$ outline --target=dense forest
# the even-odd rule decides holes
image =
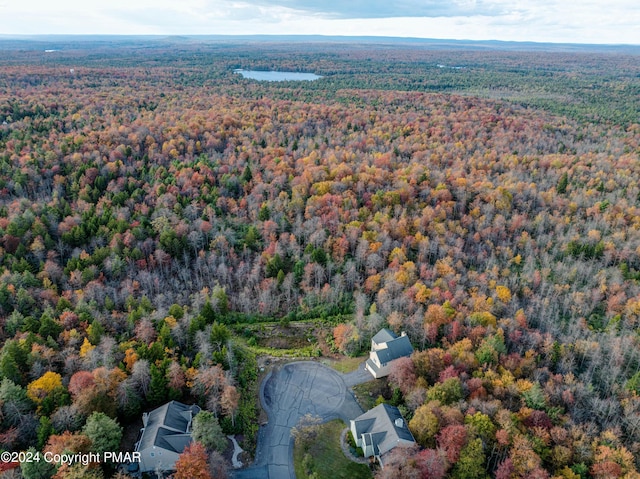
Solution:
[[[417,45],[283,44],[165,40],[134,43],[5,44],[0,63],[0,447],[5,450],[84,451],[108,435],[118,445],[124,427],[169,398],[195,402],[213,413],[204,427],[243,434],[246,450],[255,447],[258,418],[258,345],[251,325],[311,321],[326,332],[333,351],[358,356],[381,326],[408,333],[417,352],[394,368],[389,383],[421,449],[399,452],[396,462],[376,473],[379,477],[480,478],[637,478],[640,462],[640,70],[639,52],[448,50]],[[244,79],[232,69],[311,71],[323,76],[318,81],[266,83]],[[101,477],[114,471],[76,466],[57,470],[42,464],[23,467],[23,477]],[[311,355],[323,354],[319,345],[305,349]]]

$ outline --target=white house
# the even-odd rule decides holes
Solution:
[[[375,457],[384,468],[385,455],[396,447],[409,447],[414,445],[415,441],[404,418],[397,407],[392,406],[383,403],[368,411],[350,422],[350,429],[357,445],[362,448],[365,457]]]
[[[143,413],[143,425],[140,438],[134,450],[140,452],[140,459],[139,468],[140,472],[169,471],[175,469],[175,463],[179,456],[191,441],[191,429],[193,417],[201,411],[197,405],[187,405],[176,401],[172,401],[148,413]]]
[[[398,338],[391,330],[384,328],[377,333],[372,339],[371,344],[370,358],[366,362],[366,369],[376,378],[386,377],[389,373],[392,362],[401,357],[405,357],[410,356],[413,352],[413,348],[408,338],[404,332]]]

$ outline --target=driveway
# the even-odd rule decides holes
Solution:
[[[343,375],[328,367],[316,362],[296,362],[287,364],[276,370],[266,377],[261,386],[261,402],[268,415],[268,423],[260,428],[254,465],[249,468],[232,473],[234,478],[295,479],[293,464],[293,442],[291,430],[306,413],[318,416],[325,422],[332,419],[339,418],[348,423],[363,412],[348,387],[374,379],[369,373],[365,376],[360,369],[347,375]]]
[[[374,379],[372,375],[365,367],[367,361],[363,361],[355,371],[342,375],[344,381],[347,387],[352,387],[356,385],[371,381]]]

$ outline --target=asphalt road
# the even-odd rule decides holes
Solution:
[[[328,367],[316,362],[294,362],[283,366],[266,377],[261,386],[261,402],[268,415],[268,423],[260,428],[254,465],[244,470],[234,471],[233,477],[237,479],[295,479],[293,464],[293,441],[291,430],[306,413],[319,417],[325,422],[332,419],[339,418],[348,423],[363,412],[348,387],[374,379],[362,368],[345,376]]]

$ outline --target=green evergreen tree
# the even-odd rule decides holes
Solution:
[[[0,405],[4,407],[10,404],[10,408],[22,414],[26,413],[33,408],[33,402],[28,397],[25,389],[8,378],[3,378],[0,384]],[[5,413],[5,420],[7,415]]]
[[[229,310],[229,301],[226,292],[225,288],[220,286],[218,283],[213,288],[211,295],[212,298],[215,302],[218,312],[222,315],[226,315]]]
[[[170,306],[169,311],[169,315],[173,316],[175,319],[179,320],[183,318],[184,314],[184,309],[179,305],[174,303]]]
[[[228,444],[224,434],[217,418],[212,412],[206,411],[202,411],[196,415],[193,421],[193,439],[208,448],[221,452],[225,450]]]
[[[51,310],[47,309],[42,314],[40,320],[40,326],[38,330],[38,334],[43,338],[51,337],[57,339],[59,334],[63,330],[62,326],[53,319]]]
[[[191,319],[189,326],[188,333],[190,342],[192,342],[195,336],[196,332],[204,329],[206,325],[206,320],[201,314]]]
[[[261,221],[266,221],[270,219],[270,215],[271,213],[269,207],[265,204],[263,204],[260,209],[258,215],[258,219]]]
[[[266,277],[277,277],[278,273],[285,268],[285,263],[281,257],[277,252],[272,258],[267,261],[266,266]]]
[[[217,314],[210,301],[207,300],[203,306],[201,310],[200,315],[204,320],[206,324],[211,324],[215,322],[217,318]]]
[[[103,325],[97,320],[93,320],[87,329],[87,337],[90,343],[94,345],[99,344],[100,340],[105,332]]]
[[[311,254],[311,257],[313,261],[323,266],[326,265],[327,260],[328,258],[326,252],[321,248],[315,248]]]
[[[244,242],[245,246],[250,250],[257,251],[259,247],[259,243],[261,239],[261,236],[257,228],[253,225],[249,226],[245,235]]]
[[[82,431],[92,442],[92,452],[103,453],[107,451],[117,451],[120,445],[123,430],[116,420],[111,418],[105,414],[100,412],[94,412],[89,417]]]
[[[165,322],[161,328],[159,333],[158,338],[163,345],[168,348],[172,348],[175,347],[175,343],[171,335],[171,329]]]
[[[251,181],[253,177],[251,169],[249,164],[248,163],[244,170],[241,177],[243,183],[248,183]]]
[[[23,479],[50,479],[55,473],[55,467],[53,464],[43,460],[38,461],[26,462],[20,464],[20,468]],[[39,451],[32,447],[28,449],[27,453],[33,456]]]
[[[38,449],[42,449],[47,442],[50,436],[54,432],[53,427],[50,419],[46,416],[41,416],[37,433]]]
[[[159,368],[153,364],[150,366],[151,380],[147,397],[150,404],[154,405],[158,405],[166,401],[168,392],[168,382],[166,378],[166,373],[163,368]]]
[[[0,373],[2,377],[7,378],[17,384],[24,384],[24,374],[27,369],[27,361],[28,355],[23,348],[24,346],[15,340],[7,340],[0,354]]]
[[[536,383],[528,390],[523,392],[522,395],[527,407],[534,409],[541,410],[545,408],[546,404],[546,400],[544,392],[538,383]]]
[[[231,336],[231,333],[227,327],[223,324],[217,323],[219,322],[214,322],[211,329],[210,341],[215,348],[219,351],[223,348]]]
[[[564,194],[566,191],[568,184],[568,175],[566,171],[561,177],[559,181],[558,182],[556,189],[558,194]]]

